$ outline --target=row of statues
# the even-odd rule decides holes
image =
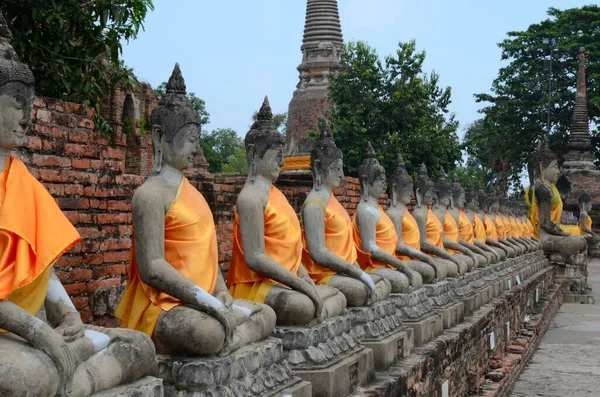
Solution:
[[[363,196],[352,218],[332,193],[343,181],[343,158],[326,124],[310,158],[315,183],[302,208],[302,223],[284,195],[273,185],[283,165],[283,137],[273,128],[271,108],[266,98],[244,142],[250,171],[237,200],[233,231],[233,254],[226,282],[219,269],[217,237],[212,213],[203,195],[183,176],[198,152],[201,126],[199,117],[187,98],[185,83],[177,64],[168,82],[166,92],[150,118],[155,157],[153,171],[132,198],[133,237],[127,287],[116,313],[122,328],[108,329],[84,325],[51,265],[81,239],[50,195],[11,151],[24,144],[34,97],[34,82],[30,69],[19,61],[11,46],[5,22],[0,16],[0,160],[4,166],[0,179],[0,330],[0,392],[17,396],[86,396],[155,373],[155,353],[199,357],[228,355],[241,347],[267,338],[276,326],[308,326],[343,314],[347,307],[367,306],[387,298],[392,293],[407,293],[431,283],[458,276],[501,260],[543,248],[552,251],[581,252],[587,243],[583,237],[568,235],[558,227],[556,217],[563,207],[552,188],[558,168],[545,145],[538,149],[539,178],[529,192],[530,214],[523,205],[462,188],[457,181],[449,181],[441,170],[437,182],[431,181],[423,165],[414,184],[400,157],[391,184],[391,206],[385,211],[379,203],[387,188],[386,173],[369,145],[359,171]],[[412,212],[407,209],[414,194],[417,202]]]

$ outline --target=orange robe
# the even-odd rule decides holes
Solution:
[[[505,225],[504,220],[503,220],[501,215],[497,214],[496,213],[495,220],[495,224],[498,238],[506,238],[507,236],[507,225]]]
[[[420,251],[421,246],[420,243],[420,232],[416,221],[410,212],[406,209],[402,222],[402,242],[411,248],[415,249]],[[412,259],[402,255],[396,254],[399,259],[406,262]]]
[[[382,208],[378,205],[379,216],[379,220],[376,226],[376,242],[377,246],[390,255],[395,255],[398,241],[398,237],[393,223],[389,217]],[[365,272],[372,272],[379,268],[388,268],[393,269],[395,268],[371,257],[371,255],[362,250],[362,243],[359,228],[355,214],[353,218],[353,235],[358,257],[358,263]]]
[[[173,267],[196,285],[211,294],[215,291],[219,269],[218,264],[218,254],[216,232],[211,211],[203,196],[183,177],[176,198],[165,216],[164,233],[164,259]],[[182,305],[181,301],[144,283],[140,277],[134,244],[132,244],[130,264],[128,270],[128,279],[127,288],[115,314],[121,321],[121,327],[140,331],[151,337],[161,312],[170,310],[174,307]]]
[[[473,225],[464,211],[465,210],[459,209],[459,238],[465,241],[470,244],[473,244],[474,240],[474,230]]]
[[[513,218],[512,216],[508,218],[509,220],[511,231],[511,237],[517,238],[521,237],[521,233],[518,226],[516,221],[514,217]]]
[[[495,224],[489,216],[485,212],[484,217],[484,221],[483,221],[486,233],[486,237],[491,239],[492,240],[497,242],[499,236]]]
[[[532,186],[526,187],[525,193],[526,201],[530,207],[529,216],[529,220],[531,221],[533,229],[534,237],[538,239],[540,238],[539,229],[540,225],[539,216],[539,210],[536,197],[535,196],[535,188],[533,189],[530,201],[529,192]],[[553,223],[560,227],[560,222],[563,210],[563,203],[558,190],[554,184],[550,186],[552,195],[550,209],[550,218]]]
[[[426,223],[427,239],[429,243],[441,249],[445,249],[443,245],[443,227],[440,221],[433,211],[429,207],[428,212],[427,221]]]
[[[265,254],[296,276],[300,266],[302,257],[302,230],[296,213],[287,200],[283,193],[271,185],[268,201],[264,211],[264,226]],[[236,211],[233,227],[233,234],[234,238],[232,252],[232,256],[227,281],[231,295],[236,299],[243,299],[263,303],[270,289],[277,283],[250,269],[245,261],[239,222],[239,217]]]
[[[325,230],[325,247],[346,262],[353,265],[357,259],[357,254],[353,239],[352,225],[352,221],[346,210],[332,194],[327,207],[325,208],[321,201],[315,199],[310,201],[319,205],[324,208]],[[310,276],[316,283],[326,285],[331,277],[337,273],[326,267],[320,265],[314,262],[310,254],[304,231],[303,232],[303,245],[302,262]]]
[[[459,234],[459,228],[455,220],[447,208],[445,212],[444,230],[443,237],[447,240],[458,244]],[[448,253],[455,254],[460,252],[453,249],[447,249]]]
[[[473,224],[474,238],[482,243],[486,244],[486,230],[484,224],[481,219],[477,214],[474,214],[473,218],[474,218]]]
[[[58,258],[82,239],[77,231],[64,215],[53,198],[42,185],[30,174],[25,165],[18,159],[11,155],[0,177],[0,299],[7,299],[34,316],[43,305],[48,288],[51,266]]]

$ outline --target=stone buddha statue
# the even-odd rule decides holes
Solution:
[[[233,297],[267,304],[275,311],[278,325],[306,325],[343,314],[347,304],[345,296],[337,289],[324,285],[315,285],[302,263],[302,230],[296,213],[280,190],[272,184],[278,176],[283,165],[283,137],[272,125],[272,112],[266,96],[256,120],[244,139],[249,167],[247,180],[237,200],[233,229],[234,238],[232,258],[228,275],[228,284]]]
[[[369,141],[364,159],[358,170],[361,185],[362,197],[353,219],[354,239],[358,255],[358,261],[362,269],[369,273],[374,273],[382,276],[392,284],[392,293],[402,293],[411,291],[409,287],[418,288],[422,285],[422,278],[420,274],[414,271],[405,263],[396,257],[396,250],[398,243],[398,236],[392,221],[379,204],[379,200],[385,192],[387,184],[386,180],[385,169],[379,164],[372,146]]]
[[[495,263],[504,259],[505,259],[505,252],[502,250],[486,244],[486,238],[487,238],[484,224],[479,214],[479,201],[477,192],[473,188],[469,187],[465,192],[465,207],[464,211],[473,228],[473,241],[472,243],[483,251],[488,254],[486,256],[490,262],[488,263]]]
[[[414,184],[412,178],[408,173],[401,155],[398,155],[396,170],[390,191],[391,191],[391,203],[386,213],[392,221],[394,225],[398,239],[396,250],[396,255],[399,259],[408,264],[410,268],[420,274],[425,284],[443,280],[447,273],[445,265],[436,263],[435,259],[421,251],[421,238],[418,225],[412,214],[408,211],[407,206],[411,201],[414,190]]]
[[[452,185],[448,179],[444,170],[440,168],[438,178],[435,185],[435,201],[433,207],[433,212],[439,220],[443,227],[442,242],[445,249],[461,262],[468,267],[460,269],[461,275],[471,270],[479,265],[479,260],[476,258],[474,253],[465,247],[459,244],[459,232],[458,225],[450,213],[449,208],[452,204]]]
[[[574,236],[562,230],[559,226],[563,208],[563,203],[556,185],[559,175],[559,170],[557,157],[550,149],[544,134],[538,144],[533,161],[534,171],[534,184],[526,189],[526,200],[530,207],[529,217],[534,227],[535,237],[539,238],[542,244],[542,249],[547,252],[570,254],[580,253],[587,248],[587,244],[583,236]]]
[[[491,217],[489,212],[490,206],[490,198],[484,191],[480,189],[477,194],[479,205],[479,210],[477,213],[484,224],[484,228],[486,233],[486,244],[492,247],[500,249],[504,252],[503,258],[516,256],[516,251],[511,247],[500,242],[500,237],[494,221]]]
[[[320,120],[321,137],[315,144],[311,152],[311,167],[313,175],[313,187],[304,203],[302,212],[303,220],[303,234],[304,238],[302,262],[311,277],[317,285],[328,285],[341,291],[346,298],[348,307],[364,306],[387,298],[392,289],[390,283],[381,276],[363,271],[357,263],[357,253],[353,238],[352,220],[345,209],[332,193],[343,182],[343,154],[336,146],[328,124],[324,118]]]
[[[502,219],[501,220],[504,226],[504,234],[505,238],[508,242],[512,244],[516,251],[521,255],[527,252],[528,248],[523,242],[519,240],[518,231],[514,219],[512,219],[512,213],[510,207],[510,199],[507,197],[501,197],[499,200],[499,204],[498,208],[496,212],[496,220]]]
[[[579,226],[581,230],[582,234],[586,239],[589,244],[596,244],[600,243],[600,236],[592,230],[592,219],[589,215],[592,209],[592,201],[589,195],[585,192],[581,192],[578,198],[579,208],[580,212],[579,219]]]
[[[2,168],[0,175],[0,243],[2,254],[0,261],[0,375],[0,393],[4,396],[88,396],[154,373],[156,369],[154,347],[150,338],[141,333],[129,330],[109,329],[85,325],[53,269],[56,260],[81,240],[79,234],[63,214],[53,198],[29,172],[23,162],[12,154],[12,150],[26,143],[34,97],[34,78],[29,68],[19,60],[10,43],[10,33],[4,19],[0,13],[0,161]]]
[[[465,212],[466,198],[465,190],[459,183],[458,178],[454,177],[452,185],[452,198],[451,203],[448,209],[448,213],[453,219],[458,228],[458,243],[471,251],[477,260],[477,267],[483,267],[490,263],[496,257],[493,254],[479,247],[474,244],[475,240],[474,236],[473,221],[469,218]]]
[[[510,225],[506,223],[506,220],[501,211],[500,207],[501,197],[496,191],[489,195],[490,201],[487,213],[490,219],[494,222],[499,242],[513,251],[510,255],[515,256],[521,255],[523,251],[522,247],[521,247],[510,240],[510,233],[511,235]]]
[[[504,212],[511,226],[512,236],[513,240],[525,248],[525,252],[531,252],[537,250],[537,245],[532,242],[527,236],[520,215],[520,211],[518,207],[519,202],[512,198],[506,199],[503,204]]]
[[[446,268],[446,273],[447,277],[456,277],[457,275],[466,273],[468,267],[465,263],[449,253],[445,248],[443,242],[443,225],[433,211],[432,207],[435,201],[435,186],[428,176],[425,164],[421,164],[415,187],[415,191],[416,205],[413,210],[412,214],[418,224],[421,241],[421,251],[434,257],[437,263]]]
[[[158,353],[185,356],[204,356],[225,355],[245,345],[269,337],[275,325],[275,314],[271,308],[265,305],[233,299],[229,293],[218,265],[218,250],[216,232],[211,211],[202,194],[195,189],[184,175],[184,171],[192,166],[194,157],[199,151],[201,124],[199,116],[186,97],[186,86],[177,63],[166,86],[166,93],[150,116],[154,153],[153,172],[135,192],[132,200],[133,230],[134,239],[126,292],[116,311],[116,316],[121,319],[121,326],[141,331],[153,338]]]
[[[541,244],[539,240],[534,237],[534,233],[533,226],[531,222],[527,216],[528,212],[528,208],[527,204],[523,201],[517,200],[513,200],[513,210],[518,221],[522,227],[523,232],[522,233],[523,239],[526,239],[534,248],[535,251],[541,249]]]

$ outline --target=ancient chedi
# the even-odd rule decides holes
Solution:
[[[307,4],[304,34],[301,48],[302,54],[302,61],[298,68],[300,78],[288,109],[288,115],[285,154],[286,158],[283,171],[292,170],[307,170],[310,166],[310,151],[313,145],[307,135],[307,130],[316,130],[319,117],[327,112],[329,105],[328,100],[329,78],[337,73],[340,68],[340,59],[343,43],[342,33],[338,9],[337,0],[308,0]]]

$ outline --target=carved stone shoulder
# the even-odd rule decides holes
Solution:
[[[535,194],[536,200],[545,202],[551,200],[553,196],[553,193],[551,189],[546,185],[542,183],[539,183],[535,185]]]

